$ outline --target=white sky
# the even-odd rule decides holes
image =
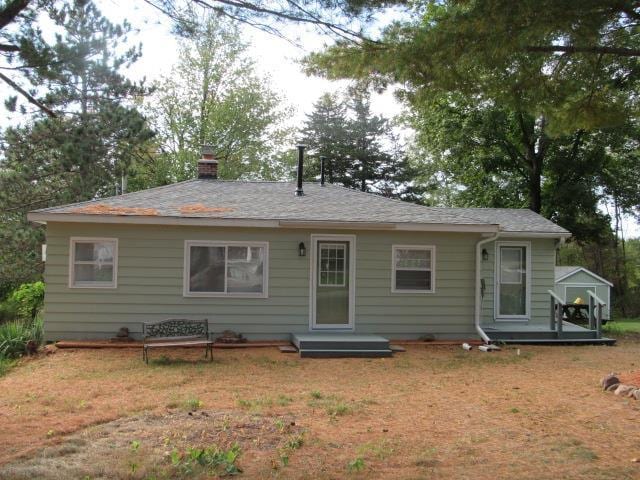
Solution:
[[[256,60],[258,72],[271,79],[272,87],[281,94],[295,109],[294,121],[301,122],[307,113],[312,111],[313,104],[322,94],[343,89],[348,85],[348,81],[330,81],[321,78],[305,76],[297,62],[307,54],[320,49],[330,40],[312,29],[298,25],[288,25],[280,29],[288,38],[305,47],[301,48],[285,40],[247,26],[242,27],[242,33],[250,45],[249,53]],[[171,21],[159,12],[141,0],[102,0],[100,7],[105,15],[114,22],[119,22],[126,18],[140,32],[135,39],[142,43],[143,54],[140,60],[133,65],[129,72],[130,77],[136,79],[144,77],[152,81],[167,73],[178,58],[178,41],[171,33]],[[390,91],[380,95],[372,95],[372,110],[389,118],[401,113],[402,108]]]

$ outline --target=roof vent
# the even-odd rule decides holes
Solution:
[[[198,162],[198,179],[217,179],[218,173],[218,162],[214,156],[214,150],[212,146],[208,145],[203,145],[201,148],[201,158]]]
[[[295,196],[304,196],[303,187],[303,171],[304,153],[305,145],[298,145],[298,156],[297,179],[297,187],[295,191]]]

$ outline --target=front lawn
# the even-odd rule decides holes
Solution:
[[[238,473],[245,478],[327,479],[331,478],[624,479],[640,478],[640,463],[631,462],[640,455],[640,402],[601,392],[597,383],[604,373],[637,370],[639,342],[627,339],[616,346],[511,347],[496,353],[466,352],[458,347],[413,347],[388,359],[304,359],[272,349],[214,350],[215,362],[202,362],[202,351],[171,351],[171,361],[156,354],[147,367],[136,350],[61,350],[50,356],[22,360],[0,380],[0,479],[127,478],[147,479],[192,478]]]
[[[603,332],[609,335],[614,336],[619,335],[640,334],[640,318],[617,318],[608,322],[603,327]]]

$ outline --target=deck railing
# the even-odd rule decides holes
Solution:
[[[588,290],[587,293],[589,297],[589,328],[596,331],[597,338],[602,338],[602,324],[603,310],[606,303],[599,298],[593,291]]]
[[[563,310],[564,302],[556,293],[551,290],[547,290],[550,296],[550,329],[556,332],[557,338],[562,338],[563,330]]]

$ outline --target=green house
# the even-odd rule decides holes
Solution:
[[[600,338],[595,328],[574,330],[552,313],[560,308],[553,296],[556,247],[571,233],[531,211],[515,209],[466,209],[425,207],[325,183],[226,181],[217,179],[217,161],[209,159],[200,160],[198,179],[107,198],[30,212],[29,220],[47,225],[45,327],[47,340],[112,338],[120,327],[127,327],[134,337],[141,336],[141,324],[169,318],[208,319],[211,333],[233,330],[251,339],[284,339],[303,334],[375,334],[391,339],[441,338],[446,339],[482,339],[486,341],[585,340]]]

